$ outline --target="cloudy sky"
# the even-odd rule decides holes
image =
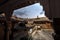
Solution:
[[[32,5],[31,5],[18,9],[14,10],[13,15],[16,15],[17,17],[26,18],[36,18],[37,16],[41,17],[45,17],[45,11],[43,11],[43,9],[42,5],[39,4],[41,3],[36,3]]]

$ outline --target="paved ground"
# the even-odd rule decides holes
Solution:
[[[33,33],[33,40],[54,40],[51,34],[46,31],[40,30],[36,31]]]
[[[32,34],[33,40],[54,40],[51,34],[53,31],[48,32],[50,31],[43,29],[45,30],[35,30]],[[16,34],[19,36],[15,37],[15,40],[20,40],[20,35],[22,34],[18,33]]]

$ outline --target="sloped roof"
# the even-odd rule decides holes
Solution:
[[[37,18],[27,19],[30,21],[47,21],[52,22],[52,20],[51,20],[46,17],[40,17],[42,18]]]
[[[36,18],[35,21],[51,21],[46,17],[42,17],[40,18]]]

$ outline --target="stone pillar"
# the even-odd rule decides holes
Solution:
[[[60,18],[54,18],[53,21],[53,28],[56,34],[55,33],[54,39],[56,40],[60,40]]]
[[[6,12],[6,28],[5,37],[6,39],[4,40],[11,40],[10,37],[11,33],[12,35],[12,29],[11,31],[12,27],[11,16],[12,12]]]
[[[10,38],[11,33],[12,31],[11,32],[12,26],[11,21],[7,21],[7,35],[6,36],[7,40],[11,39]]]

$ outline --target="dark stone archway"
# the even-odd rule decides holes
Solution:
[[[10,34],[12,27],[11,18],[13,11],[13,10],[21,8],[35,3],[41,3],[39,4],[43,5],[43,7],[45,11],[47,16],[49,16],[50,15],[49,10],[49,0],[13,0],[5,1],[3,5],[2,1],[3,3],[3,0],[1,1],[0,10],[1,11],[3,11],[5,13],[6,17],[6,25],[7,23],[6,28],[7,32],[6,33],[6,37],[7,39],[5,40],[9,40],[9,36],[11,33]]]
[[[10,14],[11,10],[12,11],[16,9],[20,9],[19,8],[23,7],[36,3],[36,2],[41,4],[43,7],[46,13],[46,16],[51,18],[52,17],[48,15],[50,15],[49,8],[49,0],[11,0],[7,2],[1,6],[0,5],[0,10],[5,12],[7,15],[8,14],[12,15],[12,13]],[[8,12],[10,13],[6,13],[6,12]]]
[[[12,16],[13,10],[23,7],[29,5],[34,4],[36,2],[40,2],[41,4],[41,6],[42,4],[45,11],[46,16],[50,18],[56,18],[60,18],[60,0],[11,0],[7,1],[1,0],[3,1],[0,0],[0,11],[2,11],[6,14],[6,18],[7,28],[9,31],[11,28],[12,26],[10,18]],[[6,40],[9,40],[9,35],[10,31],[7,32],[8,37],[7,35],[8,39]],[[57,20],[58,20],[59,19],[57,19]],[[58,27],[57,26],[57,28],[58,28]],[[10,28],[10,29],[9,29],[9,28]]]

